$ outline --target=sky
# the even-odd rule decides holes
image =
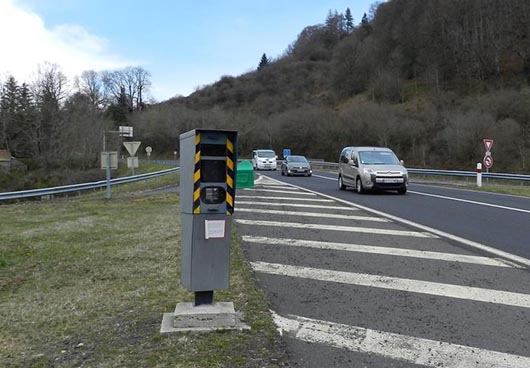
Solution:
[[[350,7],[355,24],[359,23],[364,12],[368,13],[373,0],[166,0],[0,0],[0,81],[4,81],[11,74],[20,82],[32,83],[39,66],[47,62],[57,64],[70,81],[86,70],[113,70],[129,66],[140,66],[151,73],[151,97],[158,102],[176,96],[187,96],[198,88],[215,82],[225,75],[237,76],[255,69],[264,53],[270,58],[280,57],[306,26],[322,24],[330,10],[342,13]]]

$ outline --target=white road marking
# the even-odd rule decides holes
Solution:
[[[314,177],[322,178],[324,179],[336,181],[339,179],[337,178],[332,178],[324,176],[318,175],[313,174]]]
[[[294,338],[305,342],[322,344],[357,352],[373,354],[428,367],[463,368],[526,368],[530,367],[530,357],[516,355],[439,341],[364,328],[331,322],[290,315],[283,317],[271,311],[274,320],[279,330]]]
[[[422,232],[410,231],[394,230],[348,226],[323,225],[321,224],[309,224],[278,221],[261,221],[240,219],[236,219],[235,222],[245,225],[267,226],[276,227],[284,227],[304,229],[310,229],[325,230],[349,232],[374,234],[383,235],[405,236],[427,238],[436,238],[438,237],[430,233]]]
[[[387,213],[349,202],[345,200],[305,188],[293,185],[291,185],[307,191],[312,192],[322,197],[329,198],[341,203],[369,212],[376,215],[388,218],[394,221],[398,222],[424,230],[440,236],[492,254],[506,259],[510,261],[530,267],[530,259],[515,255],[486,245],[463,238],[437,229],[416,223]],[[330,180],[334,180],[335,179],[323,177]],[[270,180],[275,180],[277,179],[267,178]],[[280,180],[276,182],[282,183]]]
[[[280,215],[299,216],[312,217],[323,218],[321,217],[329,218],[349,220],[369,221],[376,222],[391,222],[384,218],[368,216],[355,216],[351,215],[329,214],[310,212],[287,211],[281,210],[271,210],[251,208],[244,208],[238,207],[236,211],[243,212],[255,213],[266,214],[275,214]]]
[[[257,191],[264,192],[283,193],[294,194],[299,195],[316,196],[316,194],[312,193],[305,192],[298,190],[282,190],[266,189],[262,189],[258,187],[250,189],[249,188],[243,189],[246,191]]]
[[[490,266],[505,267],[514,267],[510,264],[507,264],[501,261],[492,258],[466,255],[427,251],[409,250],[411,249],[385,247],[331,242],[324,242],[293,239],[246,236],[241,237],[245,242],[262,244],[314,248],[355,252],[384,255],[408,257],[424,259],[466,263]]]
[[[253,188],[246,188],[243,190],[255,190],[263,188],[268,189],[275,189],[288,190],[292,191],[296,193],[302,191],[298,188],[295,188],[287,186],[275,185],[263,185],[259,184],[261,185],[256,186]]]
[[[289,203],[260,202],[248,201],[239,201],[240,196],[236,196],[236,203],[238,206],[242,204],[245,205],[276,207],[286,207],[309,208],[313,208],[328,209],[350,211],[358,211],[358,209],[353,207],[336,206],[320,205],[301,204]],[[239,207],[236,207],[236,211],[239,210]],[[324,216],[327,214],[321,214]]]
[[[290,197],[284,197],[264,196],[254,196],[238,195],[237,198],[252,199],[260,199],[279,200],[283,200],[302,201],[323,202],[333,202],[333,200],[327,199],[302,198]]]
[[[256,272],[277,275],[302,278],[320,281],[331,282],[401,291],[467,300],[481,302],[519,307],[524,308],[530,308],[530,295],[518,293],[465,286],[401,278],[378,275],[365,274],[315,268],[260,262],[251,262],[251,266]]]
[[[517,208],[498,205],[488,203],[469,200],[451,197],[445,196],[426,193],[414,191],[407,191],[410,193],[425,196],[455,201],[490,207],[502,209],[530,214],[530,210],[526,210]]]

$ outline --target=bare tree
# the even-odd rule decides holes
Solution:
[[[103,88],[103,83],[101,74],[93,70],[84,71],[81,75],[81,77],[76,79],[76,86],[79,92],[87,96],[91,102],[95,107],[101,107],[105,101],[104,97]]]
[[[151,84],[150,77],[150,73],[141,67],[126,67],[126,68],[114,71],[105,71],[102,75],[102,79],[107,99],[110,99],[112,103],[116,103],[122,95],[124,90],[129,111],[140,110],[144,108],[144,100]]]

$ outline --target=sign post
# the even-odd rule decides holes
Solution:
[[[111,199],[111,169],[118,169],[118,158],[117,160],[118,155],[117,151],[107,151],[101,153],[101,169],[106,169],[106,199]]]
[[[152,147],[148,146],[145,149],[148,159],[149,160],[152,150]]]
[[[487,171],[486,172],[488,173],[490,168],[493,166],[493,159],[491,154],[491,150],[493,145],[493,141],[494,140],[485,138],[484,140],[483,138],[483,142],[485,149],[485,155],[483,159],[484,167],[485,167]]]
[[[136,174],[135,173],[133,168],[138,167],[138,160],[136,156],[135,158],[135,155],[141,143],[140,141],[131,141],[129,142],[123,142],[124,147],[125,147],[130,155],[130,156],[127,160],[127,164],[129,169],[130,167],[132,171],[132,175]]]

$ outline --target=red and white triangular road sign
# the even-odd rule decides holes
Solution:
[[[129,142],[123,142],[123,144],[127,150],[129,152],[130,156],[134,156],[141,143],[140,141],[131,141]]]
[[[493,144],[493,140],[491,139],[483,139],[484,146],[486,151],[490,152]]]

